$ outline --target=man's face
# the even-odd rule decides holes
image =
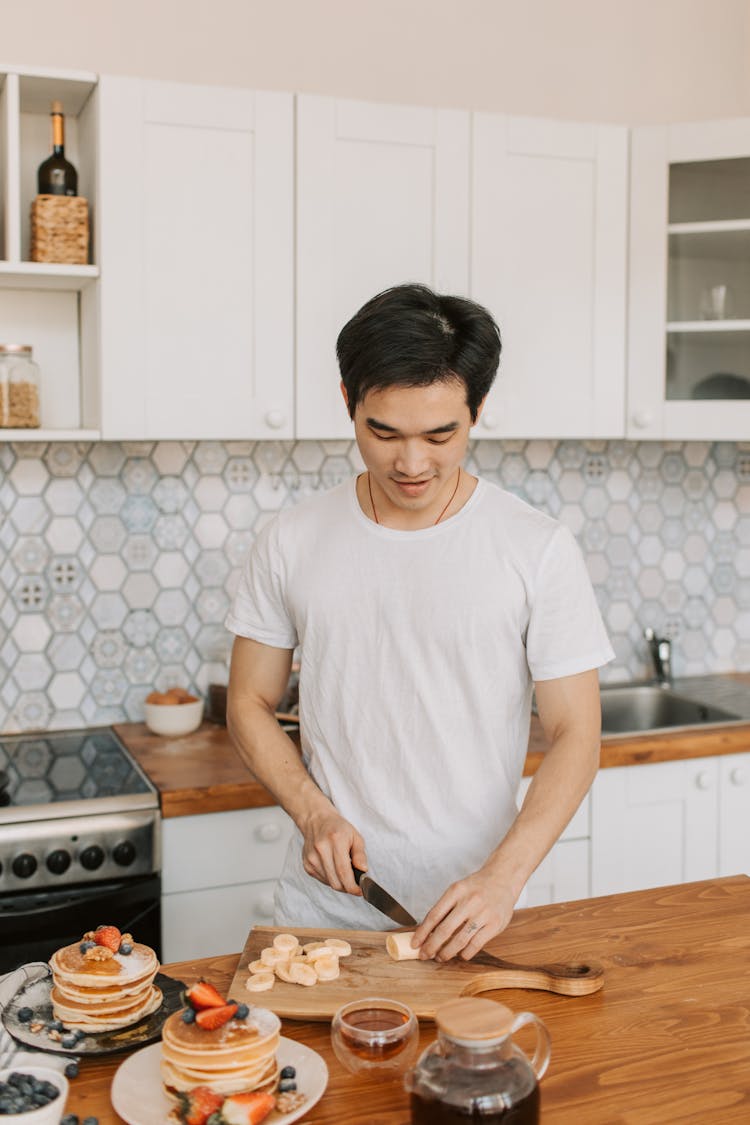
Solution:
[[[385,519],[397,509],[400,514],[412,513],[417,517],[431,515],[434,507],[436,518],[456,483],[458,469],[465,457],[471,423],[464,384],[457,379],[421,387],[391,387],[368,392],[357,406],[354,417],[355,435],[362,458],[370,474],[374,500],[380,518]]]

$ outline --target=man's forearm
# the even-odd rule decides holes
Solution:
[[[238,753],[256,778],[276,799],[278,803],[302,830],[303,821],[312,812],[331,808],[331,804],[309,775],[294,743],[282,729],[272,712],[261,703],[233,703],[230,696],[227,712],[227,726]]]
[[[489,858],[483,869],[510,885],[516,899],[528,879],[547,854],[573,816],[589,789],[597,772],[599,757],[599,739],[588,739],[589,745],[583,746],[580,734],[570,730],[557,738],[545,755],[533,778],[521,810],[502,842]]]

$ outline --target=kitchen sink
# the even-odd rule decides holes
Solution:
[[[602,715],[602,735],[613,734],[632,734],[678,728],[685,728],[739,721],[739,716],[714,705],[709,705],[676,693],[669,687],[656,684],[620,685],[602,685],[600,691]]]

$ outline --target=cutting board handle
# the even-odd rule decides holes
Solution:
[[[541,965],[520,965],[503,960],[482,951],[471,960],[470,964],[486,964],[494,967],[492,971],[475,974],[464,987],[460,995],[471,996],[490,990],[505,988],[522,988],[543,990],[564,995],[579,996],[595,992],[602,988],[604,981],[604,969],[596,963],[586,960],[569,963],[553,963]]]

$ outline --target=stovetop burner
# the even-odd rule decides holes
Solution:
[[[82,802],[94,802],[101,808],[142,808],[156,803],[153,788],[110,727],[79,730],[34,733],[0,738],[0,802],[19,813],[23,810],[25,818],[34,819],[44,805],[44,816],[62,815],[63,810],[49,807],[74,804],[78,813]]]

